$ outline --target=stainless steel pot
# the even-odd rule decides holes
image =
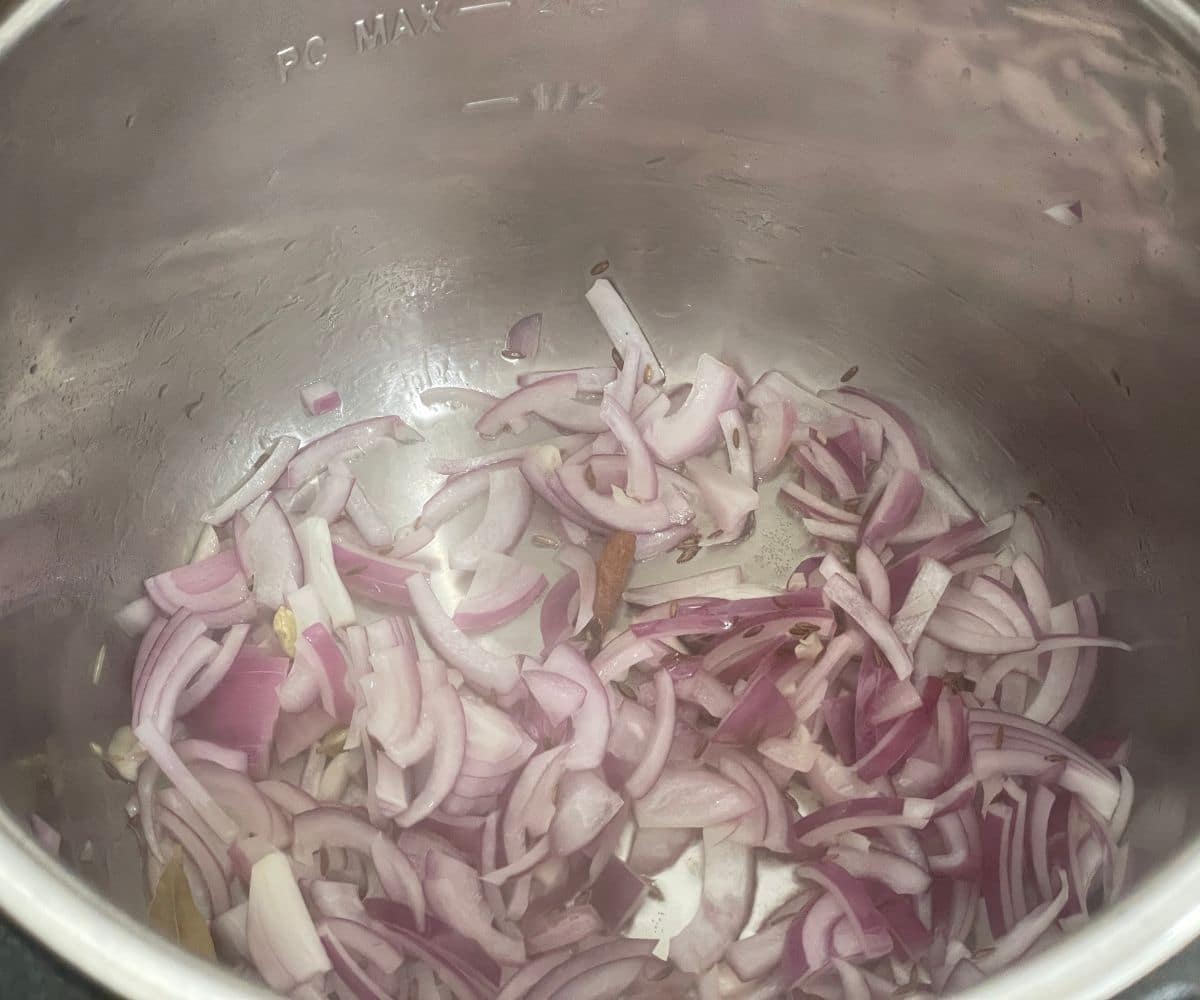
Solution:
[[[1200,95],[1194,67],[1200,15],[1186,0],[1116,3],[971,0],[404,0],[404,9],[304,0],[114,0],[102,4],[28,0],[0,5],[0,656],[6,667],[0,726],[7,814],[0,817],[0,907],[63,956],[114,990],[135,998],[245,997],[245,984],[173,951],[133,919],[144,906],[135,844],[123,831],[125,787],[106,778],[88,748],[126,718],[130,651],[109,618],[142,577],[187,555],[195,516],[257,450],[260,428],[299,428],[295,387],[318,370],[341,384],[353,410],[414,409],[414,389],[456,378],[499,389],[495,345],[507,321],[535,308],[545,312],[548,366],[596,356],[598,335],[581,297],[591,265],[604,258],[668,363],[717,349],[755,369],[774,364],[829,385],[849,366],[936,429],[939,462],[972,501],[991,513],[1038,493],[1067,564],[1059,586],[1107,588],[1112,631],[1144,640],[1138,656],[1108,666],[1088,724],[1132,728],[1141,803],[1133,826],[1137,888],[1083,931],[976,991],[979,997],[1110,995],[1200,933],[1200,843],[1193,839],[1200,691],[1192,610],[1200,593],[1194,434],[1199,425]],[[22,830],[33,806],[60,822],[75,877],[40,854]],[[1077,200],[1083,221],[1060,226],[1042,210]]]

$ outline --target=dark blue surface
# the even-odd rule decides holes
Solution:
[[[27,1000],[112,1000],[111,995],[93,985],[73,970],[65,966],[25,934],[0,919],[0,997]]]

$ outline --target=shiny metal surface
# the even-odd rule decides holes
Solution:
[[[1141,653],[1107,670],[1088,724],[1131,726],[1143,803],[1134,821],[1139,888],[1093,927],[983,990],[986,995],[1107,996],[1200,933],[1200,845],[1193,839],[1199,688],[1192,609],[1200,592],[1193,431],[1200,423],[1197,293],[1200,288],[1200,91],[1186,47],[1200,37],[1196,10],[1181,0],[1123,4],[938,0],[435,0],[382,9],[305,0],[116,0],[104,3],[0,2],[0,661],[6,668],[0,720],[4,799],[18,818],[35,805],[62,825],[69,859],[86,881],[133,915],[142,909],[136,850],[120,809],[128,789],[106,779],[87,748],[125,719],[130,648],[108,621],[145,575],[188,554],[195,517],[258,451],[261,429],[319,431],[297,408],[296,387],[318,370],[341,385],[351,413],[395,411],[426,420],[414,393],[446,381],[500,389],[512,374],[495,356],[507,323],[534,308],[544,312],[546,368],[606,354],[583,296],[591,266],[603,258],[669,367],[708,349],[755,369],[778,365],[822,386],[857,364],[861,383],[899,400],[935,431],[938,461],[968,498],[991,514],[1037,492],[1067,564],[1060,586],[1108,589],[1112,630],[1144,640]],[[0,906],[70,959],[129,996],[246,996],[246,986],[174,954],[36,854],[13,819],[0,816]],[[1083,223],[1059,226],[1042,209],[1080,199]],[[394,484],[401,506],[423,480]],[[91,677],[102,644],[107,666]]]

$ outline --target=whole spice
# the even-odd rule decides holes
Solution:
[[[215,949],[207,922],[198,909],[189,886],[180,851],[176,850],[174,855],[163,870],[148,908],[149,923],[161,934],[201,958],[215,960]]]
[[[596,592],[593,607],[594,613],[604,630],[610,627],[629,578],[636,547],[636,536],[630,532],[618,531],[609,536],[597,564]]]

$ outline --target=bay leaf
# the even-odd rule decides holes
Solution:
[[[201,913],[192,895],[183,864],[181,853],[177,850],[162,872],[149,906],[148,914],[151,925],[161,934],[201,958],[215,960],[215,950],[208,923]]]

